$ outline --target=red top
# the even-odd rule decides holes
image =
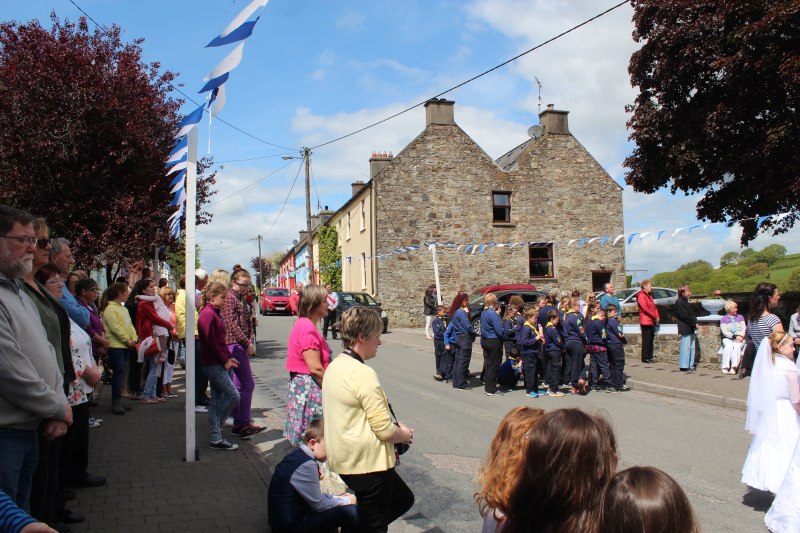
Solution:
[[[639,311],[639,324],[642,326],[653,326],[658,322],[660,318],[658,309],[651,294],[647,294],[642,290],[637,294],[636,298]]]
[[[170,330],[174,329],[170,322],[163,319],[158,315],[152,302],[140,299],[137,305],[136,322],[135,329],[140,340],[153,335],[153,326],[158,325]]]
[[[239,344],[245,348],[250,344],[252,335],[252,325],[250,307],[244,304],[240,295],[235,290],[229,290],[226,299],[224,306],[221,311],[221,315],[225,326],[225,341],[226,345]]]
[[[291,311],[292,315],[297,315],[299,299],[299,295],[295,290],[290,295],[288,304]]]

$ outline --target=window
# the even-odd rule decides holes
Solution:
[[[553,244],[536,244],[529,246],[529,270],[531,278],[554,278],[553,257]]]
[[[495,223],[511,223],[511,199],[510,201],[511,193],[509,192],[502,192],[496,191],[492,193],[493,221]]]
[[[351,216],[349,210],[347,214],[346,229],[346,238],[348,241],[351,237]]]
[[[364,251],[361,254],[361,271],[362,289],[366,288],[367,284],[367,272],[366,257]]]
[[[365,201],[363,199],[360,203],[360,230],[363,231],[366,229],[365,205]]]

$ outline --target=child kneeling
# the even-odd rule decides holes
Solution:
[[[310,423],[304,434],[304,443],[290,453],[277,465],[268,489],[268,521],[273,533],[294,532],[327,532],[341,528],[342,533],[354,532],[358,528],[356,497],[349,493],[339,496],[322,493],[320,486],[320,472],[317,461],[325,461],[327,457],[325,445],[323,419],[318,417]]]

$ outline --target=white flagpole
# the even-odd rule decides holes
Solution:
[[[185,460],[192,463],[197,459],[198,451],[196,446],[195,407],[195,344],[194,329],[196,308],[195,307],[195,244],[196,206],[198,134],[198,126],[190,130],[188,140],[188,159],[186,181],[186,204],[185,215],[186,219],[185,244],[185,282],[186,336],[185,340],[186,348],[186,373],[185,378],[186,390],[185,413]]]
[[[437,294],[437,304],[442,306],[442,298],[441,293],[439,273],[438,260],[437,248],[435,244],[431,244],[429,247],[432,253],[433,266],[434,270],[435,282]]]

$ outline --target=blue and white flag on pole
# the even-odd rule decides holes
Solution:
[[[188,160],[188,147],[179,158],[177,155],[172,156],[166,163],[167,168],[171,165],[173,165],[184,162]]]
[[[167,171],[165,175],[167,176],[177,171],[186,169],[189,162],[185,160],[179,163],[178,163],[172,167]]]
[[[175,178],[173,178],[169,185],[171,187],[175,185],[176,183],[183,182],[186,176],[186,171],[184,170],[177,174]]]
[[[188,134],[191,129],[195,127],[200,121],[202,117],[204,105],[201,105],[195,110],[184,118],[182,122],[180,123],[178,132],[175,136],[176,140]]]
[[[212,92],[211,98],[208,107],[210,110],[213,103],[215,108],[211,111],[210,117],[216,117],[223,108],[226,102],[226,91],[225,84],[222,84]]]
[[[198,91],[198,95],[209,91],[213,91],[224,84],[229,78],[230,73],[226,72],[218,77],[210,80]]]
[[[242,59],[243,53],[244,42],[242,42],[232,50],[207,76],[202,79],[206,81],[212,80],[228,73],[238,66]]]
[[[172,194],[174,194],[184,187],[184,184],[182,180],[181,181],[175,184],[172,188],[170,192]]]
[[[244,24],[258,9],[266,6],[269,0],[253,0],[250,4],[241,11],[220,34],[217,38],[221,40],[228,38],[232,34],[238,31],[242,32],[241,28]],[[212,42],[217,41],[216,37]],[[208,46],[212,46],[210,43]]]
[[[181,159],[182,155],[188,153],[188,139],[185,137],[181,137],[175,144],[166,162],[167,165],[178,162]]]
[[[184,188],[181,188],[181,189],[178,195],[167,205],[170,206],[182,205],[183,203],[186,199],[186,192]]]
[[[205,47],[217,47],[235,43],[249,38],[252,34],[256,23],[258,19],[245,22],[224,37],[218,36],[213,39]]]

